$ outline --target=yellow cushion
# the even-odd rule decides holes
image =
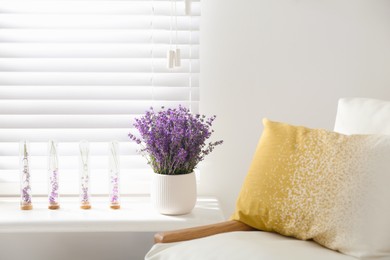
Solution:
[[[370,136],[358,135],[348,136],[324,130],[292,126],[287,124],[274,122],[264,119],[264,131],[257,147],[253,161],[244,183],[238,199],[235,212],[231,219],[240,221],[260,230],[271,231],[305,240],[311,239],[329,248],[341,251],[354,256],[375,255],[377,249],[381,250],[388,247],[390,243],[379,241],[381,248],[367,248],[371,244],[366,239],[374,239],[381,231],[379,225],[376,231],[363,229],[359,226],[364,226],[363,217],[375,218],[366,208],[377,209],[382,215],[389,216],[390,209],[388,200],[379,201],[377,206],[370,203],[365,195],[375,197],[375,189],[381,189],[390,200],[388,189],[381,182],[390,181],[389,172],[390,138],[386,136]],[[372,181],[378,179],[375,175],[383,177],[382,181]],[[389,226],[387,222],[385,225],[388,231]],[[380,174],[385,171],[387,175]],[[358,214],[361,218],[357,219]]]

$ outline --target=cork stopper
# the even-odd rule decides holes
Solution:
[[[82,209],[86,210],[91,209],[91,205],[89,204],[83,204],[79,207]]]
[[[22,204],[21,206],[21,210],[32,210],[33,208],[32,204]]]
[[[112,209],[120,209],[120,204],[111,204],[110,207]]]
[[[49,204],[48,209],[53,210],[59,209],[60,207],[58,203],[52,203],[54,204]]]

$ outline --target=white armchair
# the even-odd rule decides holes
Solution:
[[[159,233],[155,235],[155,241],[156,243],[146,256],[146,260],[200,259],[204,260],[211,259],[253,259],[276,260],[289,259],[310,260],[314,259],[319,260],[346,260],[357,259],[323,247],[312,241],[304,241],[269,232],[257,231],[253,228],[247,225],[237,221],[228,221],[218,224],[181,230]],[[340,99],[336,118],[335,131],[346,134],[390,134],[390,102],[381,101],[372,99],[354,98],[349,99]],[[380,259],[389,259],[389,254]]]

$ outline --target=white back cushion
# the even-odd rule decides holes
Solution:
[[[390,134],[390,102],[375,99],[361,98],[344,98],[339,100],[334,131],[344,134]]]

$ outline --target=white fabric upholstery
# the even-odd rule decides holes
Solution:
[[[334,131],[345,134],[390,134],[390,102],[380,100],[364,98],[345,98],[339,100],[337,113]]]
[[[325,248],[311,241],[303,241],[292,238],[282,236],[274,233],[258,231],[249,231],[247,232],[232,232],[220,234],[200,239],[177,243],[160,244],[156,244],[146,256],[146,260],[236,260],[293,260],[356,260],[356,258],[339,253]]]

